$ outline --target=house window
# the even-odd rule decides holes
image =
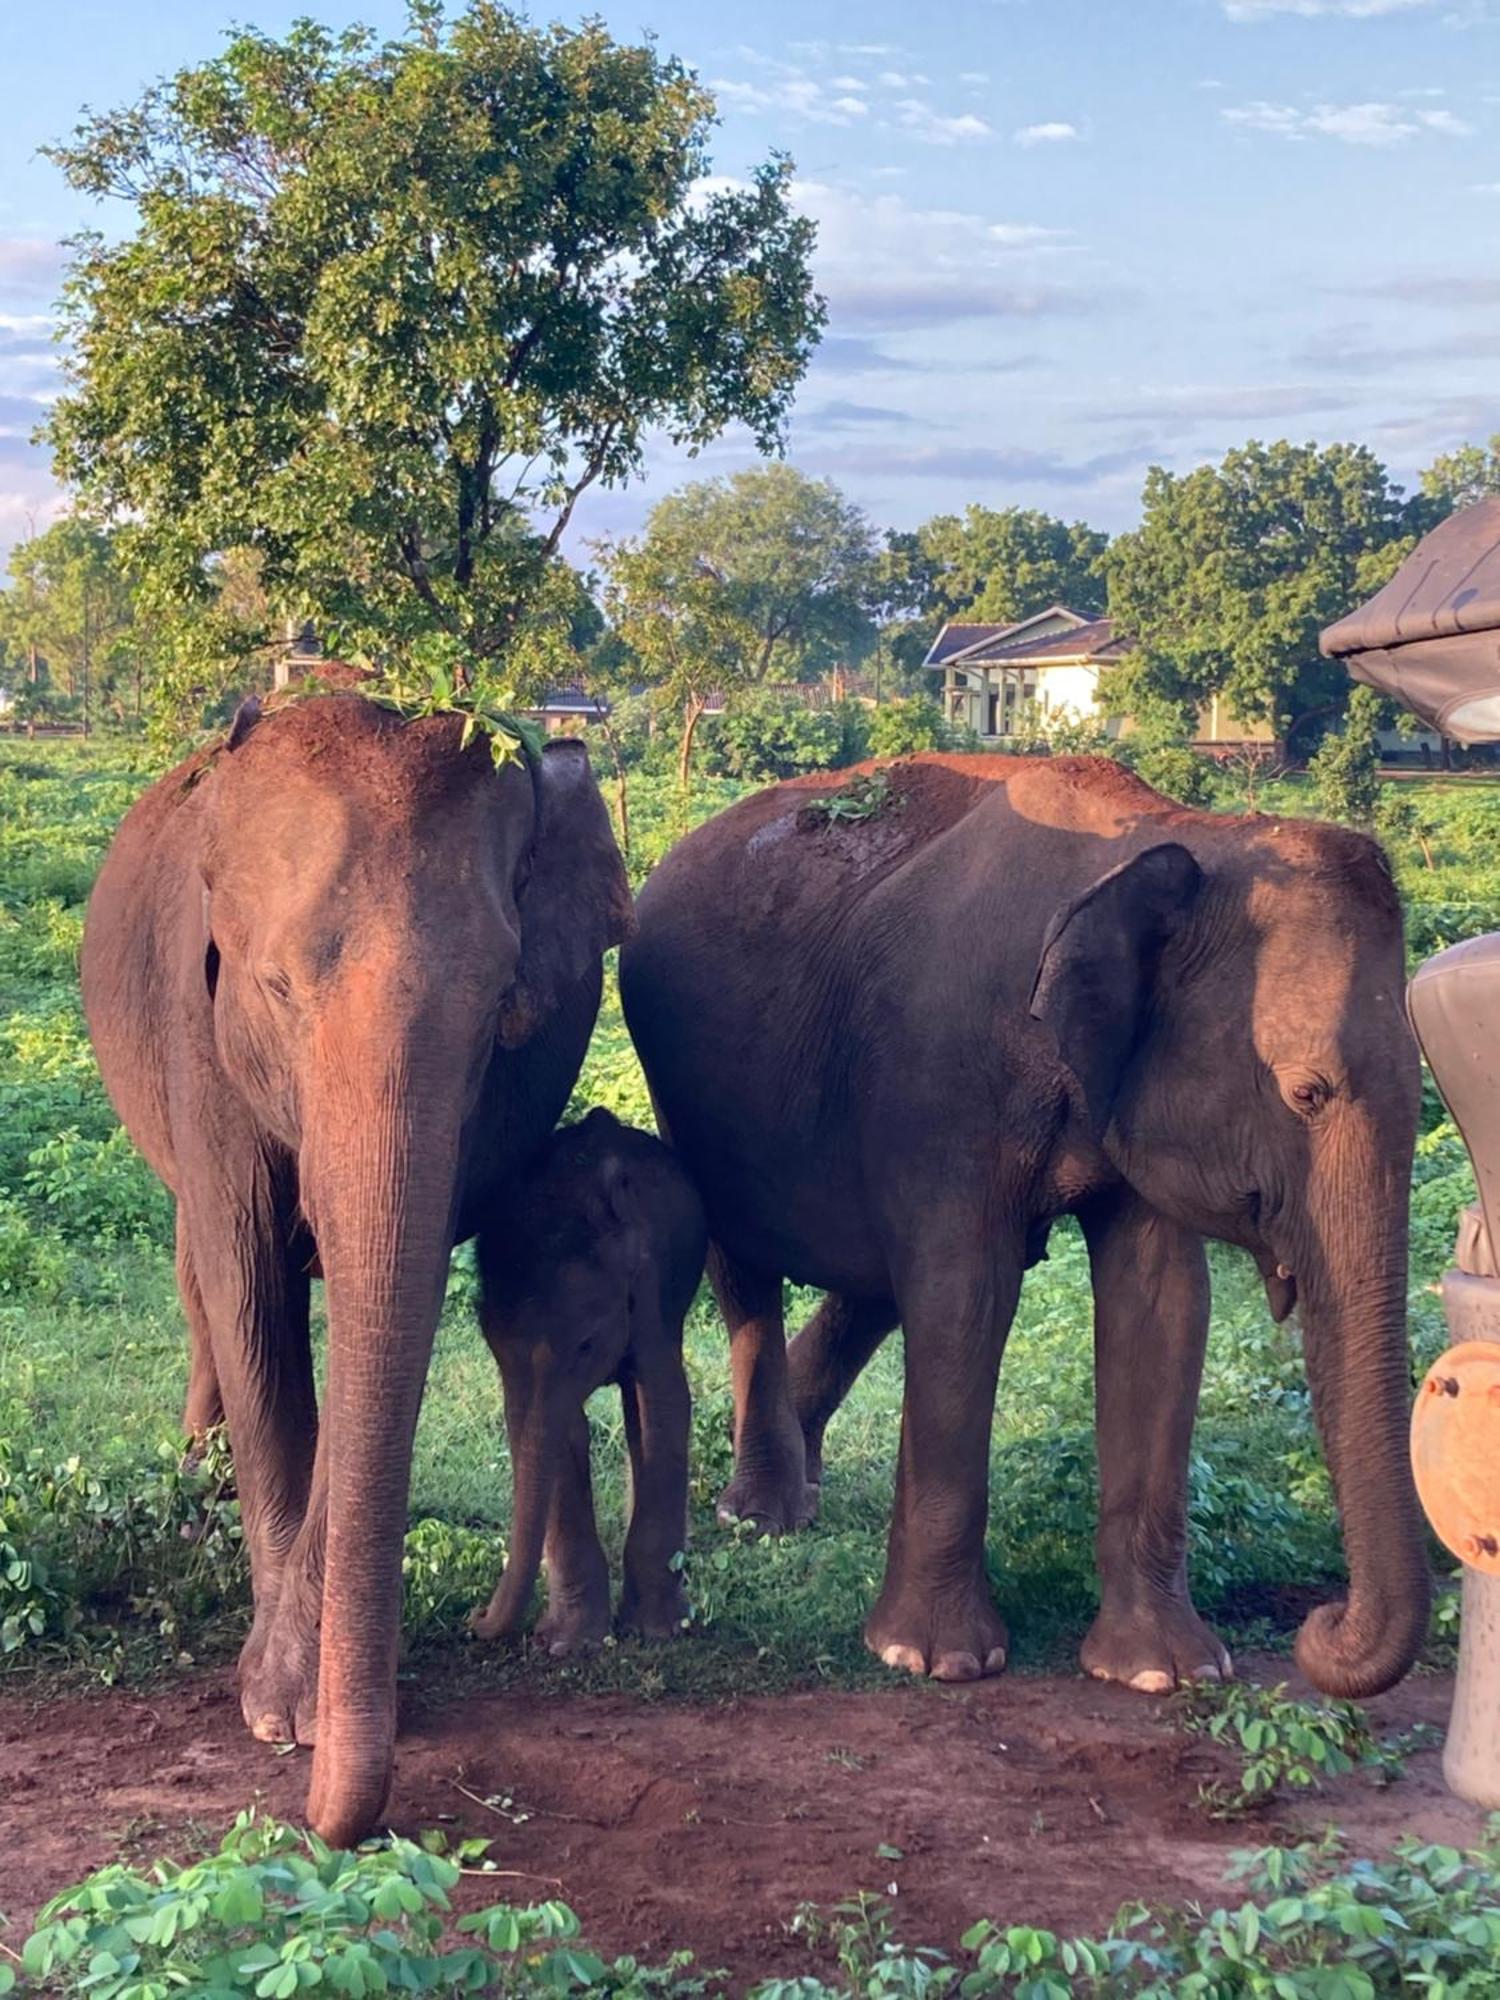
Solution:
[[[995,736],[998,732],[999,693],[991,688],[987,696],[987,717],[984,733],[989,736]]]

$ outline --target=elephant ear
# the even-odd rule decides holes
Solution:
[[[500,1039],[508,1047],[524,1042],[601,959],[606,950],[622,942],[633,924],[633,906],[627,875],[584,746],[573,738],[551,741],[530,765],[534,796],[534,830],[529,869],[517,897],[522,946],[515,984],[501,1010]]]
[[[1105,1130],[1124,1070],[1150,1025],[1160,954],[1193,905],[1203,882],[1202,870],[1185,846],[1171,842],[1150,847],[1108,872],[1056,914],[1048,926],[1030,1001],[1030,1015],[1052,1027],[1065,1061],[1080,1081],[1095,1131]]]

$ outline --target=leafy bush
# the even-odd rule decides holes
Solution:
[[[1387,1779],[1400,1773],[1403,1754],[1414,1739],[1384,1742],[1374,1735],[1366,1712],[1356,1703],[1334,1701],[1305,1702],[1289,1698],[1285,1683],[1269,1689],[1233,1683],[1195,1687],[1183,1696],[1183,1726],[1233,1750],[1240,1756],[1241,1773],[1234,1789],[1215,1783],[1204,1787],[1201,1796],[1215,1817],[1232,1817],[1266,1803],[1286,1789],[1317,1789],[1325,1778],[1342,1775],[1362,1765]]]
[[[751,1991],[754,2000],[935,2000],[950,1994],[969,2000],[1269,2000],[1374,2000],[1420,1992],[1431,2000],[1486,1999],[1500,1988],[1500,1894],[1493,1822],[1488,1844],[1471,1854],[1403,1838],[1389,1864],[1355,1861],[1341,1865],[1333,1843],[1237,1855],[1231,1875],[1250,1892],[1239,1905],[1165,1912],[1130,1905],[1100,1939],[1065,1938],[1037,1926],[986,1920],[972,1926],[960,1940],[966,1962],[954,1963],[940,1950],[899,1945],[892,1936],[890,1907],[867,1900],[842,1906],[828,1925],[802,1918],[802,1933],[814,1944],[833,1943],[844,1978],[835,1985],[814,1977],[766,1982]]]
[[[0,1193],[0,1301],[26,1297],[53,1303],[64,1295],[68,1273],[66,1250],[53,1233],[38,1230],[22,1208],[6,1194]]]
[[[241,1814],[215,1854],[183,1868],[164,1860],[144,1874],[115,1864],[49,1902],[22,1953],[23,1971],[61,1994],[89,1994],[92,2000],[165,2000],[173,1992],[283,2000],[315,1986],[356,1999],[384,1991],[555,1996],[572,1992],[634,1996],[701,1993],[705,1982],[686,1977],[691,1955],[682,1953],[655,1969],[625,1957],[608,1963],[580,1947],[578,1919],[565,1903],[551,1902],[518,1908],[498,1904],[454,1920],[449,1893],[488,1843],[467,1842],[451,1857],[442,1835],[349,1853],[249,1812]]]
[[[110,1243],[125,1241],[170,1245],[173,1238],[173,1205],[165,1189],[135,1149],[123,1128],[118,1126],[102,1139],[86,1137],[75,1127],[67,1127],[29,1153],[24,1184],[29,1195],[52,1215],[60,1235],[77,1240]]]
[[[869,745],[871,754],[879,756],[898,756],[951,747],[949,732],[939,704],[929,696],[913,695],[884,703],[874,710],[870,720]]]
[[[1144,750],[1133,759],[1134,767],[1143,779],[1164,795],[1190,805],[1207,805],[1212,798],[1213,788],[1211,774],[1203,758],[1185,746],[1168,745]]]
[[[764,783],[818,770],[838,768],[854,763],[866,754],[869,732],[864,709],[847,700],[823,709],[810,709],[805,703],[773,689],[761,689],[736,698],[725,713],[700,728],[700,757],[706,769],[749,782]]]
[[[1382,698],[1370,687],[1357,686],[1351,691],[1341,731],[1328,736],[1307,766],[1320,812],[1327,817],[1367,827],[1373,822],[1380,793],[1380,750],[1378,735],[1383,709]]]

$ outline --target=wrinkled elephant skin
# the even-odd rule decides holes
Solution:
[[[82,958],[84,1005],[106,1084],[128,1131],[178,1202],[178,1279],[194,1345],[189,1422],[225,1411],[252,1572],[255,1620],[240,1660],[241,1705],[256,1736],[316,1742],[309,1819],[332,1842],[362,1839],[377,1823],[390,1784],[402,1557],[412,1439],[452,1244],[473,1229],[495,1186],[541,1145],[570,1094],[598,1008],[602,953],[628,926],[629,888],[583,750],[567,744],[497,769],[483,737],[463,748],[459,716],[407,720],[352,693],[299,700],[263,717],[248,704],[225,741],[161,778],[125,819],[90,901]],[[326,1401],[316,1409],[308,1328],[310,1272],[325,1279],[329,1327]]]
[[[786,1531],[815,1512],[824,1425],[886,1333],[904,1326],[907,1386],[885,1582],[865,1631],[890,1665],[962,1680],[1003,1666],[1008,1642],[984,1576],[989,1436],[1000,1358],[1023,1276],[1058,1213],[1078,1212],[1088,1242],[1095,1303],[1101,1608],[1081,1654],[1088,1671],[1151,1691],[1230,1667],[1187,1595],[1186,1477],[1209,1311],[1205,1237],[1242,1245],[1258,1262],[1277,1318],[1299,1303],[1313,1400],[1340,1507],[1350,1579],[1347,1601],[1315,1610],[1299,1636],[1298,1661],[1317,1686],[1341,1695],[1373,1694],[1407,1671],[1425,1632],[1429,1585],[1405,1442],[1408,1377],[1404,1308],[1409,1177],[1419,1099],[1417,1058],[1404,1020],[1400,907],[1384,855],[1363,835],[1317,823],[1192,812],[1165,800],[1109,759],[930,756],[893,763],[840,814],[818,808],[851,774],[792,781],[744,800],[685,838],[650,878],[620,971],[625,1009],[663,1125],[703,1193],[712,1241],[709,1265],[731,1333],[736,1465],[723,1508]],[[784,1278],[824,1288],[826,1301],[786,1353],[780,1315]]]

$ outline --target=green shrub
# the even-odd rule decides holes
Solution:
[[[559,1901],[518,1908],[498,1904],[454,1920],[449,1893],[489,1843],[467,1841],[451,1856],[441,1834],[348,1853],[249,1812],[241,1814],[215,1854],[183,1868],[163,1860],[147,1872],[109,1866],[47,1904],[21,1956],[25,1974],[61,1994],[88,1994],[91,2000],[166,2000],[173,1993],[283,2000],[314,1987],[356,1999],[383,1992],[559,1996],[570,1992],[635,1996],[701,1993],[705,1983],[686,1976],[692,1959],[686,1952],[653,1969],[626,1957],[609,1963],[582,1948],[575,1913]]]
[[[951,747],[950,733],[938,703],[929,696],[915,695],[889,701],[876,708],[870,718],[869,745],[871,754],[879,756],[898,756]]]
[[[166,1248],[173,1240],[173,1205],[169,1195],[136,1150],[121,1126],[102,1139],[84,1136],[76,1127],[67,1127],[29,1153],[24,1184],[29,1196],[50,1214],[60,1235],[77,1241],[156,1243]]]
[[[1134,767],[1144,780],[1164,795],[1190,805],[1206,805],[1211,801],[1213,790],[1211,774],[1203,758],[1184,745],[1149,748],[1134,758]]]
[[[1381,697],[1370,687],[1356,686],[1350,695],[1341,731],[1329,735],[1309,763],[1308,770],[1320,812],[1326,817],[1368,827],[1373,823],[1380,792],[1380,750],[1378,735],[1384,706]]]
[[[51,1304],[65,1295],[69,1267],[64,1246],[52,1232],[39,1230],[21,1207],[7,1195],[0,1192],[0,1300],[10,1302],[24,1297]]]
[[[847,700],[817,711],[777,690],[756,690],[736,698],[721,717],[712,718],[700,728],[700,759],[705,769],[749,782],[763,783],[818,770],[837,768],[857,762],[866,754],[869,732],[863,708]]]
[[[1318,1789],[1324,1780],[1363,1767],[1387,1780],[1401,1773],[1404,1753],[1418,1740],[1414,1736],[1387,1742],[1375,1736],[1364,1708],[1347,1700],[1306,1702],[1289,1698],[1285,1683],[1267,1690],[1242,1683],[1193,1687],[1181,1697],[1184,1727],[1236,1752],[1242,1768],[1233,1788],[1217,1783],[1203,1787],[1200,1797],[1216,1818],[1233,1817],[1266,1803],[1286,1790]]]

